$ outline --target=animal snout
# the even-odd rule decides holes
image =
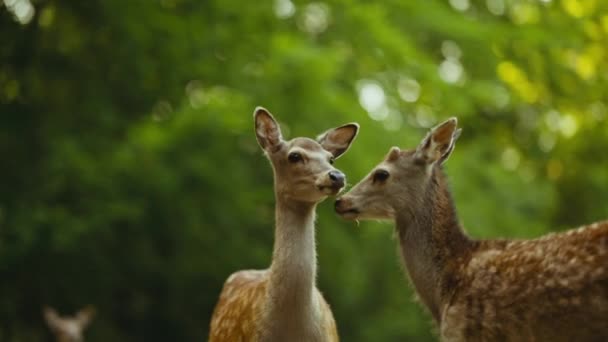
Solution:
[[[340,212],[341,211],[342,205],[343,202],[341,198],[337,198],[339,199],[336,199],[334,206],[336,212]]]
[[[360,213],[358,209],[354,208],[352,203],[350,199],[348,198],[346,199],[341,197],[337,199],[336,200],[334,206],[335,212],[342,216],[343,217],[348,219],[352,219],[356,218],[359,214]]]
[[[337,199],[336,200],[334,206],[335,211],[338,213],[342,213],[347,211],[350,209],[351,205],[350,201],[341,197]]]
[[[345,184],[345,176],[342,172],[338,171],[330,171],[329,173],[329,177],[331,181],[333,187],[340,188],[342,188]]]

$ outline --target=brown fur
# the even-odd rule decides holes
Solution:
[[[211,322],[211,329],[214,333],[210,337],[210,341],[260,341],[260,334],[259,317],[263,316],[270,273],[266,270],[244,270],[232,274],[224,285]],[[337,328],[329,306],[319,291],[315,288],[315,295],[321,304],[321,321],[320,331],[328,332],[327,341],[339,341]],[[306,338],[300,341],[307,341]]]
[[[259,144],[263,148],[273,167],[276,204],[275,213],[275,240],[272,263],[269,269],[261,271],[250,270],[237,272],[230,276],[225,284],[212,317],[209,340],[213,342],[254,341],[333,342],[338,340],[337,328],[329,306],[315,285],[316,279],[315,215],[316,205],[330,195],[334,195],[345,185],[344,175],[330,164],[347,150],[357,133],[359,127],[355,124],[349,124],[330,130],[319,137],[317,141],[307,138],[295,138],[289,141],[283,140],[279,127],[271,114],[259,107],[255,112],[256,133]],[[292,158],[295,153],[297,158]]]
[[[450,119],[430,132],[416,150],[402,151],[393,147],[387,158],[349,192],[336,202],[336,211],[347,219],[390,219],[395,221],[402,256],[409,276],[421,300],[439,325],[441,338],[445,341],[608,341],[608,221],[595,223],[575,230],[549,234],[534,240],[473,240],[466,235],[460,225],[441,165],[449,156],[459,133],[456,129],[456,119]],[[374,173],[381,169],[390,173],[390,177],[382,182],[375,180]]]

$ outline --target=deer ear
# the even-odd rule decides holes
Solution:
[[[278,150],[283,140],[279,125],[271,114],[264,107],[256,107],[254,112],[255,130],[257,140],[262,149],[269,152],[274,152]]]
[[[354,140],[358,133],[359,127],[358,123],[350,123],[339,127],[328,130],[317,137],[317,140],[325,150],[329,151],[336,159],[347,151]]]
[[[416,158],[424,161],[428,164],[433,164],[437,162],[441,164],[447,160],[454,148],[456,139],[460,136],[461,129],[457,129],[457,119],[453,117],[449,119],[433,128],[422,141],[416,149]]]
[[[77,321],[81,327],[82,328],[84,328],[90,324],[96,313],[96,311],[94,307],[90,305],[89,305],[77,312],[76,317]]]
[[[60,324],[60,320],[59,316],[56,311],[53,308],[46,306],[43,309],[43,314],[44,318],[47,323],[48,326],[53,330],[59,329],[58,328]]]
[[[386,158],[387,161],[393,162],[399,159],[399,158],[401,154],[401,150],[397,147],[392,147],[389,151],[389,152]]]

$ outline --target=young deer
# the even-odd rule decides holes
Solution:
[[[336,325],[330,308],[315,285],[316,278],[315,213],[316,205],[330,195],[336,195],[345,185],[345,175],[332,166],[334,160],[346,152],[358,132],[358,125],[353,123],[329,130],[315,140],[300,137],[287,141],[283,140],[279,126],[270,113],[259,106],[254,112],[255,132],[259,144],[272,164],[276,202],[275,213],[275,240],[271,267],[266,270],[245,270],[234,273],[227,279],[212,317],[209,341],[213,342],[234,341],[338,341]]]
[[[480,241],[469,238],[460,226],[442,165],[448,158],[460,133],[456,119],[452,118],[432,129],[415,150],[403,150],[393,147],[383,161],[366,177],[335,203],[336,212],[347,219],[389,219],[395,222],[402,257],[411,280],[421,301],[429,310],[439,326],[442,340],[447,341],[608,341],[608,220],[567,232],[550,234],[535,240],[494,240]]]
[[[88,306],[77,312],[75,316],[59,316],[57,312],[52,308],[46,306],[43,310],[43,314],[46,322],[56,338],[56,342],[83,342],[83,333],[85,329],[91,322],[95,314],[95,308]]]

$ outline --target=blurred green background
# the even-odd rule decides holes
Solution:
[[[97,306],[98,315],[87,333],[88,341],[205,341],[210,317],[224,280],[233,270],[268,267],[273,241],[273,197],[271,168],[254,140],[252,113],[256,104],[266,106],[282,123],[285,136],[313,136],[330,127],[356,120],[363,127],[351,150],[335,164],[355,183],[381,159],[390,146],[413,147],[431,126],[450,116],[457,116],[464,131],[447,169],[461,219],[473,237],[531,237],[608,217],[608,2],[601,0],[444,0],[371,2],[359,0],[306,1],[180,0],[0,0],[0,341],[50,341],[40,312],[45,303],[69,314],[88,303]],[[332,307],[343,341],[435,341],[431,318],[416,301],[400,265],[390,224],[366,222],[358,226],[335,217],[330,199],[319,206],[318,233],[319,272],[318,285]]]

